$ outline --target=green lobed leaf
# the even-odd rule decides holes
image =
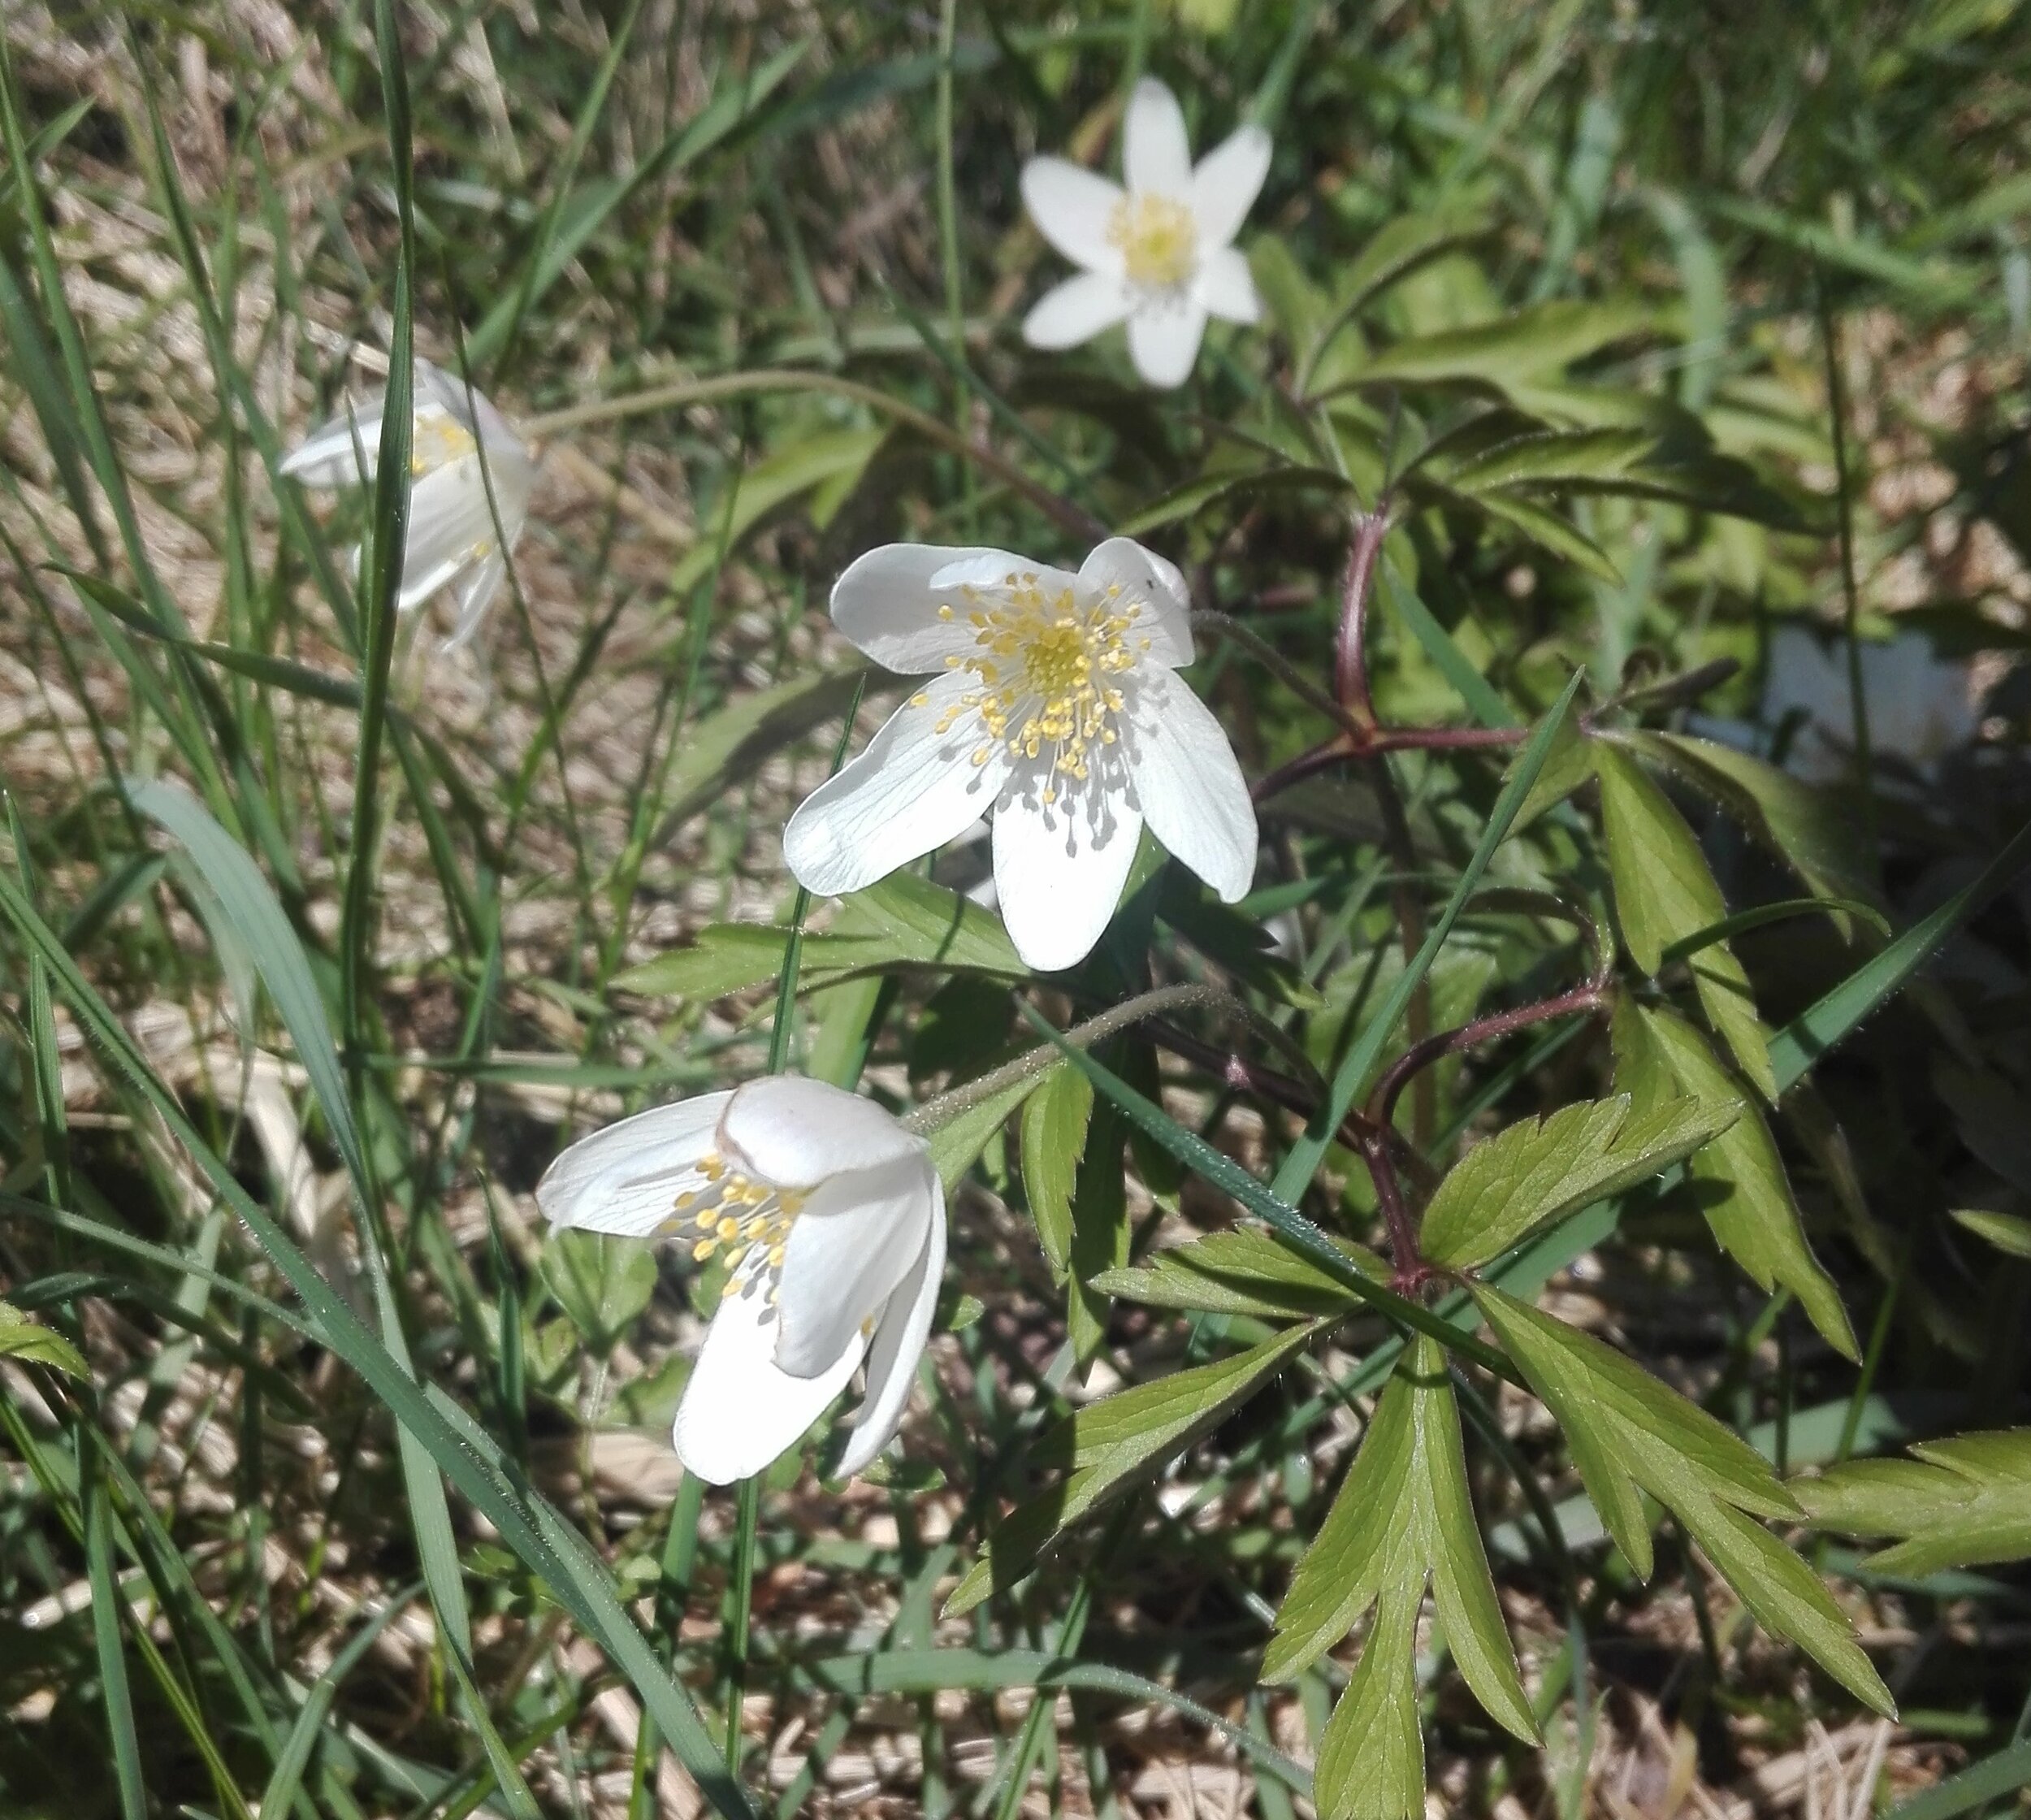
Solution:
[[[1595,759],[1617,911],[1630,953],[1646,973],[1656,975],[1673,944],[1724,921],[1726,905],[1692,831],[1662,790],[1635,760],[1609,743],[1598,743]],[[1776,1098],[1776,1082],[1746,974],[1725,942],[1712,942],[1701,947],[1689,963],[1703,1008],[1749,1078],[1768,1100]]]
[[[2031,1218],[2003,1212],[1969,1208],[1951,1209],[1951,1216],[1959,1224],[2011,1256],[2031,1259]]]
[[[1093,1102],[1092,1084],[1082,1072],[1060,1066],[1053,1068],[1046,1082],[1024,1103],[1020,1129],[1023,1182],[1043,1250],[1057,1279],[1063,1282],[1069,1270],[1072,1232],[1072,1198],[1080,1160],[1085,1150]]]
[[[996,1133],[1031,1095],[1044,1088],[1065,1065],[1060,1061],[958,1112],[954,1116],[925,1132],[933,1162],[947,1194],[954,1192]]]
[[[1576,1450],[1576,1461],[1610,1536],[1643,1577],[1648,1577],[1648,1536],[1623,1528],[1620,1520],[1639,1507],[1631,1496],[1617,1491],[1617,1480],[1639,1487],[1665,1503],[1687,1489],[1768,1517],[1796,1517],[1799,1509],[1761,1456],[1725,1425],[1645,1372],[1605,1343],[1524,1303],[1489,1284],[1470,1285],[1475,1303],[1539,1398],[1557,1415],[1570,1439],[1577,1432],[1596,1448],[1606,1470],[1600,1485]]]
[[[1761,1456],[1731,1431],[1601,1341],[1486,1285],[1473,1285],[1475,1302],[1535,1393],[1559,1421],[1604,1527],[1640,1577],[1648,1578],[1652,1551],[1638,1491],[1648,1493],[1675,1514],[1765,1627],[1797,1642],[1860,1698],[1879,1711],[1892,1710],[1888,1692],[1856,1642],[1851,1627],[1807,1565],[1750,1518],[1797,1519],[1799,1505]]]
[[[565,1315],[596,1351],[604,1354],[648,1304],[653,1295],[658,1276],[656,1256],[647,1243],[598,1233],[567,1230],[554,1233],[543,1248],[538,1265],[544,1281]]]
[[[1796,1642],[1863,1703],[1886,1718],[1895,1718],[1895,1702],[1857,1640],[1851,1623],[1808,1565],[1771,1533],[1739,1511],[1713,1500],[1691,1497],[1674,1506],[1674,1514],[1765,1629]]]
[[[42,1366],[89,1383],[89,1372],[85,1359],[65,1337],[37,1323],[11,1304],[0,1300],[0,1356]]]
[[[1184,1245],[1154,1253],[1137,1265],[1107,1271],[1094,1279],[1095,1285],[1111,1294],[1150,1306],[1272,1318],[1304,1318],[1341,1312],[1360,1305],[1358,1299],[1337,1279],[1293,1250],[1271,1231],[1238,1227],[1204,1236]],[[1336,1240],[1353,1268],[1378,1283],[1388,1280],[1388,1266],[1367,1248]]]
[[[1473,496],[1500,488],[1557,489],[1580,482],[1606,483],[1622,474],[1655,441],[1654,435],[1646,429],[1613,428],[1539,431],[1513,437],[1444,469],[1446,484]]]
[[[1876,901],[1879,894],[1861,839],[1860,819],[1847,811],[1836,794],[1797,778],[1762,760],[1712,741],[1680,734],[1640,730],[1604,734],[1604,743],[1618,744],[1665,769],[1719,808],[1818,895]]]
[[[1317,1780],[1321,1813],[1399,1817],[1421,1812],[1425,1775],[1411,1648],[1427,1579],[1455,1659],[1476,1696],[1498,1722],[1526,1742],[1539,1737],[1501,1613],[1469,1494],[1457,1407],[1440,1345],[1421,1335],[1399,1361],[1325,1523],[1294,1573],[1262,1669],[1264,1680],[1289,1680],[1336,1644],[1371,1606],[1376,1607],[1359,1662],[1323,1741]]]
[[[1628,1094],[1605,1100],[1575,1103],[1542,1118],[1522,1120],[1472,1150],[1441,1181],[1423,1214],[1422,1249],[1430,1261],[1452,1269],[1470,1269],[1488,1262],[1533,1232],[1648,1178],[1722,1134],[1740,1115],[1739,1102],[1670,1098],[1635,1115]]]
[[[1392,1585],[1384,1591],[1359,1659],[1323,1733],[1314,1774],[1314,1803],[1322,1820],[1412,1820],[1424,1812],[1425,1768],[1416,1676],[1415,1644],[1419,1591]]]
[[[1590,781],[1594,774],[1593,744],[1582,732],[1576,708],[1570,702],[1561,713],[1554,730],[1552,743],[1532,789],[1519,809],[1515,824],[1518,830],[1527,826]]]
[[[1558,300],[1509,314],[1483,323],[1400,340],[1370,359],[1358,373],[1358,384],[1471,384],[1502,391],[1534,377],[1556,374],[1574,362],[1652,326],[1656,314],[1652,306],[1636,297],[1594,301]]]
[[[996,1523],[979,1558],[946,1601],[945,1615],[960,1615],[1025,1576],[1038,1556],[1063,1529],[1137,1473],[1179,1452],[1245,1397],[1319,1330],[1319,1323],[1293,1327],[1241,1354],[1138,1385],[1075,1410],[1043,1436],[1036,1451],[1040,1464],[1072,1468],[1069,1477],[1017,1507]]]
[[[975,904],[915,873],[900,872],[842,900],[840,912],[831,930],[802,937],[799,982],[816,989],[851,974],[897,967],[933,968],[1019,979],[1028,975],[998,920]],[[721,998],[777,978],[791,932],[787,928],[735,923],[708,925],[688,947],[672,951],[617,975],[614,983],[626,990],[704,1001]]]
[[[1896,1537],[1896,1543],[1869,1556],[1864,1565],[1881,1573],[1924,1576],[1949,1569],[2031,1558],[2031,1428],[1977,1432],[1912,1446],[1913,1458],[1845,1462],[1816,1478],[1797,1480],[1791,1487],[1813,1528],[1852,1536]]]
[[[1760,1109],[1740,1099],[1734,1080],[1693,1025],[1674,1012],[1625,996],[1617,1003],[1611,1025],[1617,1088],[1630,1094],[1639,1111],[1652,1112],[1666,1101],[1688,1095],[1713,1104],[1738,1100],[1741,1116],[1686,1164],[1691,1190],[1721,1246],[1766,1290],[1780,1285],[1791,1289],[1821,1333],[1847,1358],[1859,1358],[1852,1330],[1834,1285],[1812,1252],[1778,1149]]]

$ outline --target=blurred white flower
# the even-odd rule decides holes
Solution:
[[[838,1472],[858,1473],[884,1448],[899,1424],[928,1336],[944,1263],[946,1224],[942,1189],[925,1142],[875,1103],[818,1081],[774,1076],[638,1114],[574,1144],[555,1161],[535,1190],[552,1226],[682,1241],[696,1263],[719,1256],[731,1271],[675,1417],[674,1446],[686,1470],[717,1485],[761,1472],[808,1430],[866,1360],[866,1394]]]
[[[537,468],[528,448],[492,402],[420,357],[414,362],[409,516],[398,608],[409,612],[444,587],[455,584],[456,622],[444,648],[455,649],[470,639],[505,580],[507,559],[524,529]],[[370,483],[377,463],[385,395],[376,393],[315,431],[283,461],[280,471],[314,488]],[[488,498],[489,479],[500,535]]]
[[[1113,913],[1145,821],[1166,847],[1231,903],[1246,893],[1254,874],[1258,828],[1247,786],[1220,724],[1175,671],[1193,659],[1184,582],[1173,565],[1125,537],[1098,545],[1076,574],[1037,565],[1002,550],[899,544],[874,549],[855,561],[834,586],[829,609],[839,630],[880,665],[903,674],[942,670],[878,730],[865,751],[802,804],[784,831],[784,855],[793,873],[816,895],[856,890],[948,841],[991,808],[994,882],[1003,920],[1024,964],[1041,971],[1072,967],[1092,949]]]
[[[1146,76],[1137,84],[1128,105],[1124,130],[1124,188],[1063,158],[1041,157],[1028,162],[1020,178],[1024,203],[1041,235],[1082,271],[1046,293],[1023,324],[1025,340],[1041,348],[1069,348],[1125,319],[1132,359],[1146,383],[1167,388],[1181,383],[1193,369],[1208,315],[1248,324],[1259,319],[1260,305],[1246,260],[1232,243],[1263,182],[1271,159],[1271,138],[1261,125],[1245,124],[1193,167],[1180,104],[1163,83]]]

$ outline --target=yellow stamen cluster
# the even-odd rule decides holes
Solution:
[[[692,1233],[691,1258],[701,1266],[719,1254],[730,1273],[721,1294],[730,1296],[760,1273],[781,1271],[790,1230],[806,1198],[803,1194],[756,1179],[731,1168],[716,1153],[709,1153],[696,1165],[707,1185],[678,1194],[673,1214],[661,1228],[667,1233]]]
[[[1144,193],[1125,195],[1114,207],[1106,232],[1107,240],[1122,252],[1125,274],[1131,283],[1148,288],[1167,289],[1182,284],[1192,274],[1197,258],[1197,229],[1192,211],[1184,205],[1161,195]]]
[[[471,432],[444,411],[431,406],[417,413],[412,422],[411,478],[418,479],[475,452],[476,443]]]
[[[998,743],[1020,761],[1048,757],[1050,771],[1082,782],[1089,778],[1093,748],[1116,743],[1115,719],[1124,709],[1124,696],[1112,680],[1131,670],[1151,640],[1131,635],[1142,604],[1121,601],[1118,583],[1083,606],[1069,587],[1049,595],[1034,573],[1010,573],[997,588],[964,587],[977,650],[946,658],[949,667],[970,671],[981,683],[943,709],[936,731],[942,734],[969,713],[976,715],[986,737],[971,756],[976,766],[985,765]],[[1041,795],[1047,804],[1057,799],[1055,783],[1047,782]],[[951,606],[942,606],[941,618],[955,618]]]

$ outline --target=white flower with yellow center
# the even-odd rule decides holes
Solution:
[[[454,586],[455,622],[445,649],[455,649],[470,639],[505,580],[507,557],[522,533],[536,472],[535,460],[508,422],[487,399],[420,357],[414,364],[409,516],[397,608],[406,613],[447,586]],[[375,394],[314,432],[282,462],[280,470],[309,488],[334,488],[371,483],[377,465],[385,396]]]
[[[1259,125],[1245,124],[1194,167],[1179,103],[1164,84],[1146,76],[1137,84],[1128,105],[1124,129],[1124,188],[1062,158],[1041,157],[1028,162],[1020,178],[1024,202],[1041,236],[1082,271],[1042,297],[1024,323],[1025,340],[1041,348],[1069,348],[1125,319],[1131,356],[1141,378],[1154,386],[1174,387],[1190,374],[1209,316],[1249,324],[1260,318],[1260,304],[1245,258],[1232,244],[1267,175],[1272,147],[1269,134]]]
[[[837,1472],[858,1473],[884,1448],[899,1424],[929,1333],[945,1259],[946,1224],[942,1189],[925,1142],[875,1103],[820,1081],[774,1076],[635,1115],[572,1145],[538,1184],[537,1202],[553,1226],[676,1242],[697,1265],[719,1258],[730,1271],[675,1418],[674,1446],[686,1470],[712,1484],[727,1484],[764,1471],[821,1416],[865,1360],[866,1394]]]
[[[1174,566],[1127,538],[1098,545],[1076,574],[995,549],[902,544],[879,548],[856,561],[834,586],[829,610],[841,632],[877,663],[904,674],[940,671],[883,726],[864,752],[801,804],[784,831],[785,859],[800,882],[821,896],[855,891],[958,835],[978,817],[992,812],[994,869],[999,909],[1024,964],[1046,972],[1073,966],[1093,948],[1113,912],[1145,822],[1166,847],[1231,903],[1246,893],[1254,874],[1258,830],[1247,786],[1220,725],[1175,671],[1193,657],[1184,582]]]

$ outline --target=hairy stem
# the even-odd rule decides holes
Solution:
[[[1343,585],[1341,611],[1336,655],[1335,693],[1340,702],[1362,725],[1372,727],[1376,721],[1366,670],[1364,634],[1375,564],[1390,522],[1387,496],[1378,500],[1375,509],[1358,519]]]
[[[1142,1020],[1193,1006],[1230,1010],[1252,1019],[1254,1014],[1232,995],[1210,984],[1186,984],[1157,989],[1125,1001],[1061,1034],[1064,1042],[1083,1051]],[[905,1115],[901,1122],[909,1129],[921,1135],[942,1125],[963,1112],[1046,1071],[1060,1058],[1055,1044],[1043,1044],[985,1073],[939,1094]]]
[[[1442,1058],[1556,1017],[1599,1010],[1608,1002],[1605,982],[1597,978],[1562,994],[1469,1022],[1414,1043],[1384,1072],[1371,1096],[1366,1116],[1371,1124],[1388,1124],[1405,1085]]]

